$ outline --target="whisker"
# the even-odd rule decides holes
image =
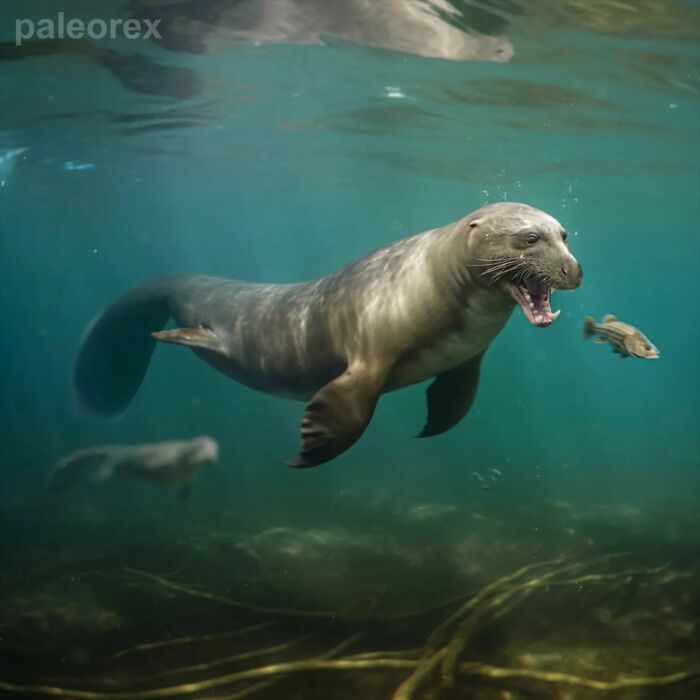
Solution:
[[[532,261],[522,258],[511,259],[507,258],[486,259],[482,258],[473,258],[470,262],[470,267],[479,268],[484,268],[479,271],[479,276],[490,276],[489,286],[494,284],[507,277],[517,284],[523,282],[525,278],[534,279],[544,284],[548,284],[548,280],[543,271],[532,267]]]
[[[509,264],[517,262],[521,262],[521,259],[503,258],[494,258],[488,259],[476,258],[473,259],[481,262],[470,262],[470,266],[478,267],[481,266],[499,265],[504,264]]]
[[[500,269],[505,270],[511,270],[516,271],[514,270],[524,269],[526,266],[526,262],[521,260],[514,260],[516,261],[511,261],[507,264],[501,267]]]
[[[504,259],[505,260],[494,259],[490,260],[478,263],[470,263],[470,266],[477,267],[483,267],[495,264],[503,264],[511,261]]]
[[[492,284],[500,280],[504,277],[511,274],[516,273],[524,274],[526,265],[526,262],[521,260],[511,260],[496,266],[493,266],[481,273],[485,274],[491,273],[492,277],[491,282]]]
[[[495,267],[491,267],[484,270],[480,273],[482,276],[491,274],[491,275],[500,277],[508,273],[517,269],[517,268],[511,265],[507,265],[505,266]]]

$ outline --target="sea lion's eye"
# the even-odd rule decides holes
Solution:
[[[539,240],[539,235],[535,233],[530,233],[527,237],[527,243],[531,245],[535,243]]]
[[[561,235],[562,237],[563,242],[566,243],[568,238],[568,235],[566,231],[562,231]]]

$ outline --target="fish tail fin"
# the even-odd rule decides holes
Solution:
[[[92,483],[99,483],[108,479],[112,476],[114,469],[114,461],[110,459],[110,449],[98,447],[78,450],[62,458],[54,467],[48,475],[48,489],[54,493],[61,492],[81,481],[86,480]]]
[[[95,318],[87,328],[80,345],[74,371],[75,390],[82,406],[96,414],[111,415],[119,413],[125,409],[140,387],[157,342],[150,334],[162,330],[172,315],[177,301],[178,283],[189,276],[173,276],[152,280],[126,293]]]
[[[594,330],[595,322],[592,316],[587,316],[584,318],[583,329],[583,338],[587,339],[591,338],[594,334]]]

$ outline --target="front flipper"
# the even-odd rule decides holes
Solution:
[[[483,352],[462,364],[437,376],[427,390],[428,412],[427,422],[417,437],[427,437],[444,433],[458,423],[468,412],[474,400],[477,390],[479,381],[480,365]]]
[[[324,386],[309,400],[301,425],[301,446],[299,456],[294,460],[285,462],[291,467],[310,467],[319,465],[333,459],[351,446],[363,433],[371,418],[384,385],[385,376],[383,372],[372,371],[365,366],[353,365],[337,378]]]
[[[155,332],[151,334],[153,338],[159,341],[168,343],[185,345],[204,349],[219,353],[225,353],[225,344],[212,329],[206,326],[202,325],[188,328],[177,328]]]

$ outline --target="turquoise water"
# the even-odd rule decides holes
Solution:
[[[60,688],[99,693],[95,697],[234,697],[262,677],[275,683],[248,691],[261,698],[697,698],[698,604],[700,332],[695,301],[700,254],[700,55],[697,48],[700,4],[677,2],[513,2],[451,3],[450,27],[471,37],[494,37],[513,54],[509,60],[451,60],[423,55],[427,40],[410,53],[339,31],[319,31],[322,40],[238,41],[220,15],[164,4],[101,7],[98,17],[176,16],[167,46],[145,41],[14,42],[14,18],[55,15],[54,3],[4,3],[1,18],[0,211],[3,330],[0,408],[4,424],[0,469],[0,525],[4,541],[0,575],[0,690],[7,696],[45,697]],[[396,239],[455,221],[485,202],[524,201],[560,219],[584,272],[582,288],[553,295],[562,316],[548,329],[533,328],[518,309],[486,354],[477,402],[464,422],[442,437],[414,440],[425,419],[424,384],[385,395],[362,440],[333,462],[305,471],[282,464],[296,453],[303,405],[253,392],[215,372],[183,348],[159,346],[137,398],[119,418],[100,419],[82,413],[72,392],[72,365],[87,321],[124,291],[157,274],[189,272],[260,282],[293,282],[315,278]],[[46,473],[67,452],[92,445],[170,440],[203,434],[219,440],[222,459],[197,477],[190,500],[179,503],[176,490],[125,480],[59,495],[46,493]],[[475,607],[453,685],[435,668],[411,695],[392,695],[431,652],[429,633],[469,599]],[[582,318],[608,313],[639,327],[661,351],[660,361],[620,360],[606,347],[581,340]],[[348,667],[310,668],[182,690],[182,684],[282,662],[309,663],[347,639]],[[534,563],[542,566],[476,598],[489,583]],[[615,690],[581,681],[662,678]],[[360,667],[356,655],[377,651],[398,663]],[[199,639],[118,655],[133,646],[195,636]],[[511,589],[550,571],[552,588]],[[91,18],[92,5],[67,2],[66,15]],[[271,623],[239,637],[202,638]],[[289,614],[289,610],[333,612],[326,616]],[[396,615],[438,606],[433,610],[397,620]]]

